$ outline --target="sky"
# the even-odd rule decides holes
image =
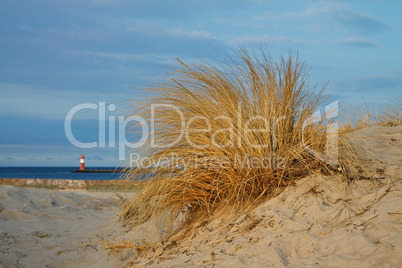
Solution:
[[[365,102],[369,105],[388,102],[402,96],[402,55],[400,47],[402,40],[402,21],[400,17],[402,2],[396,1],[276,1],[242,0],[200,1],[182,0],[178,1],[96,0],[62,0],[58,1],[42,0],[0,1],[0,166],[79,166],[80,155],[85,154],[87,167],[120,166],[118,141],[123,138],[118,125],[118,117],[124,115],[128,103],[135,103],[136,93],[151,83],[161,81],[176,57],[185,62],[226,53],[242,45],[257,47],[264,43],[274,58],[293,52],[298,53],[310,69],[310,82],[319,85],[329,82],[326,92],[343,105]],[[98,143],[92,148],[78,148],[73,140],[88,144]],[[71,130],[70,140],[65,130],[66,123]]]

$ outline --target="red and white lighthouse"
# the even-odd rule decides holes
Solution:
[[[81,156],[80,163],[80,170],[84,170],[85,168],[84,157],[83,153]]]

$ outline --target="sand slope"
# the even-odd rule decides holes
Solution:
[[[301,181],[294,187],[260,206],[252,213],[233,222],[227,222],[218,218],[211,223],[200,227],[177,248],[169,249],[169,244],[164,244],[164,250],[157,251],[140,260],[137,264],[149,264],[153,267],[181,267],[211,265],[218,267],[378,267],[399,267],[402,263],[402,184],[399,179],[388,182],[372,182],[366,181],[350,187],[350,193],[342,193],[339,181],[333,178],[316,177],[319,190],[313,191],[314,179],[310,177]]]
[[[358,131],[351,133],[351,137],[359,141],[363,146],[367,147],[370,154],[366,156],[370,160],[366,167],[372,172],[369,175],[379,178],[398,178],[402,177],[402,125],[391,127],[381,126],[376,126],[362,129]]]

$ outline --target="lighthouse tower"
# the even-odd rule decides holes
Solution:
[[[83,153],[81,156],[80,163],[80,170],[84,170],[85,168],[84,157]]]

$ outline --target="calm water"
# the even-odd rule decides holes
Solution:
[[[73,173],[74,170],[77,170],[77,167],[0,167],[0,178],[27,178],[38,179],[36,178],[45,179],[62,179],[85,180],[111,180],[119,178],[120,173]],[[114,169],[113,167],[109,168],[101,167],[94,167],[90,169]]]

